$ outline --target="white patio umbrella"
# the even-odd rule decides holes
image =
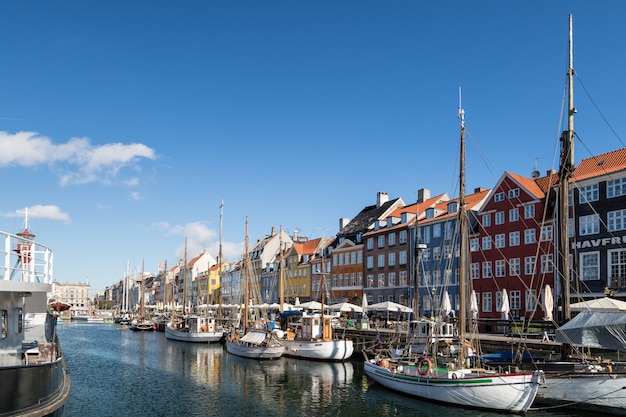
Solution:
[[[454,315],[454,311],[452,308],[450,297],[448,291],[446,290],[443,295],[442,305],[441,308],[444,316],[448,316],[452,313],[453,317]]]
[[[359,312],[359,313],[363,311],[362,307],[359,306],[351,303],[345,302],[341,302],[343,303],[339,303],[328,306],[331,311],[350,312]]]
[[[546,285],[544,291],[544,302],[543,304],[545,316],[544,315],[544,320],[548,321],[552,321],[553,317],[554,300],[552,292],[550,285]]]
[[[477,295],[475,291],[476,290],[472,290],[470,297],[470,312],[472,313],[472,317],[475,321],[476,320],[478,315],[479,310],[478,307]]]
[[[508,320],[509,319],[510,307],[508,296],[506,289],[502,289],[502,304],[500,310],[500,311],[503,315],[503,318]]]
[[[310,301],[308,302],[302,303],[298,306],[304,309],[313,310],[321,310],[322,306],[320,302],[314,301]]]

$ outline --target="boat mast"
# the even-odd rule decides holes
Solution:
[[[574,145],[573,141],[574,133],[574,114],[577,112],[574,106],[573,79],[574,70],[573,65],[573,40],[572,17],[570,13],[569,18],[569,59],[567,75],[568,79],[568,130],[563,132],[561,139],[561,146],[559,178],[558,211],[557,210],[559,233],[559,275],[561,278],[561,288],[563,315],[562,320],[567,321],[571,319],[570,302],[570,263],[569,256],[570,250],[568,231],[568,227],[569,207],[568,203],[569,189],[569,183],[574,167]]]
[[[144,261],[142,258],[142,262],[141,283],[141,293],[140,314],[140,318],[143,319],[145,318],[145,303],[144,299],[145,297],[144,276]]]
[[[466,311],[467,275],[467,241],[468,237],[467,220],[465,210],[465,130],[464,111],[461,105],[461,90],[459,87],[459,101],[458,116],[461,120],[460,129],[460,161],[459,204],[458,221],[460,233],[459,286],[459,359],[459,367],[464,363],[465,355]]]
[[[186,308],[187,278],[187,237],[185,234],[184,249],[184,254],[183,275],[183,304],[183,316],[185,313]]]
[[[219,294],[219,301],[218,316],[223,319],[223,300],[222,287],[223,289],[222,280],[222,271],[223,257],[222,242],[222,238],[223,212],[224,202],[222,199],[220,206],[220,220],[219,243],[218,266],[219,289],[220,287]],[[208,288],[208,281],[207,283],[207,290]]]
[[[284,308],[284,283],[283,278],[284,280],[283,271],[283,252],[282,229],[282,225],[280,229],[279,244],[279,279],[278,286],[280,305],[280,311],[282,312]]]
[[[246,223],[245,244],[244,267],[245,280],[244,293],[244,330],[248,328],[248,316],[249,294],[249,268],[248,264],[249,262],[248,247],[249,243],[248,230],[248,218],[246,215]]]

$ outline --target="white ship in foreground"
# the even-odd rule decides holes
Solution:
[[[48,298],[52,291],[53,254],[50,248],[35,242],[35,236],[28,229],[27,215],[23,232],[15,234],[0,231],[0,237],[3,241],[0,259],[0,319],[2,325],[0,339],[0,415],[23,416],[62,416],[64,407],[70,392],[70,379],[56,332],[57,314],[63,307],[62,303],[50,303]]]

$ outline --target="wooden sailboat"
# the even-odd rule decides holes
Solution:
[[[248,240],[248,220],[246,219],[245,253],[243,263],[243,271],[245,283],[244,292],[244,299],[243,324],[241,329],[235,329],[226,339],[226,346],[228,353],[247,358],[262,359],[277,359],[281,357],[285,349],[278,339],[277,333],[271,329],[266,329],[261,326],[249,326],[249,306],[250,302],[249,291],[249,277],[250,271],[249,267]]]
[[[558,267],[561,285],[561,294],[563,319],[568,322],[556,330],[556,340],[567,345],[577,344],[583,346],[593,339],[595,347],[602,347],[626,352],[626,344],[623,332],[626,325],[625,313],[604,311],[584,311],[571,320],[570,295],[569,237],[568,233],[569,209],[568,205],[569,183],[574,167],[573,138],[574,134],[573,65],[572,53],[573,45],[572,14],[569,19],[568,109],[568,130],[563,132],[561,139],[562,145],[560,162],[558,207],[559,247]],[[565,358],[560,361],[533,364],[544,370],[546,383],[540,389],[537,396],[537,403],[553,406],[558,405],[612,414],[626,414],[626,397],[623,393],[626,383],[626,371],[615,364],[590,360],[572,360]]]
[[[321,307],[321,314],[307,315],[301,317],[300,325],[295,334],[287,331],[286,338],[282,341],[285,346],[285,351],[284,355],[297,358],[324,361],[341,361],[349,359],[352,355],[354,351],[353,341],[344,337],[345,338],[333,337],[332,317],[324,315],[325,291],[325,250],[324,239],[321,239],[322,245]]]
[[[427,347],[422,348],[423,354],[417,362],[414,358],[404,360],[380,355],[370,358],[365,353],[364,371],[368,377],[385,387],[423,399],[461,407],[524,413],[530,408],[536,396],[542,375],[542,371],[517,372],[513,369],[505,372],[472,367],[467,359],[468,348],[465,342],[468,281],[468,251],[467,236],[468,232],[465,207],[465,125],[463,108],[459,105],[459,116],[461,120],[460,161],[460,189],[458,222],[461,235],[460,244],[460,266],[459,297],[460,311],[458,325],[458,352],[453,359],[444,364],[439,364],[437,356],[432,354],[433,350]],[[430,333],[430,340],[437,340],[439,335]],[[431,330],[442,328],[432,325]]]
[[[219,342],[222,338],[224,333],[222,329],[218,326],[214,317],[208,315],[196,315],[186,311],[187,266],[187,238],[185,237],[183,272],[183,316],[177,317],[173,308],[170,321],[165,327],[165,334],[167,339],[185,342],[204,343]]]
[[[140,286],[141,295],[140,293],[140,310],[139,317],[131,321],[131,330],[140,331],[151,331],[156,330],[156,327],[152,320],[146,317],[145,310],[145,294],[144,271],[144,264],[142,259],[141,285]]]

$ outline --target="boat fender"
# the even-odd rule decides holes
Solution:
[[[418,368],[417,368],[420,375],[426,375],[430,373],[432,369],[432,362],[427,358],[423,358],[418,364]],[[426,369],[423,368],[426,366]]]
[[[458,379],[458,376],[456,372],[454,372],[451,374],[451,378],[454,379]]]
[[[200,328],[200,329],[202,332],[206,332],[207,331],[207,327],[204,323]]]

